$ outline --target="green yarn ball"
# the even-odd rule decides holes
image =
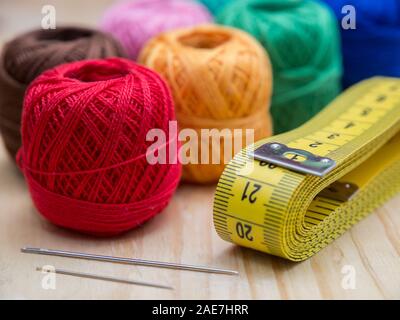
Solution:
[[[342,62],[340,48],[339,32],[337,22],[332,12],[324,5],[318,2],[310,0],[238,0],[230,2],[217,16],[217,22],[244,30],[256,37],[268,52],[272,63],[274,75],[274,91],[272,100],[271,111],[274,123],[274,133],[281,133],[296,128],[311,118],[323,108],[339,94],[341,90]]]

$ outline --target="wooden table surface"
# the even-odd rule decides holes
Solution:
[[[60,229],[45,221],[34,209],[23,178],[6,154],[0,142],[0,298],[9,299],[219,299],[400,299],[400,196],[394,198],[314,257],[302,263],[294,263],[225,242],[218,237],[212,226],[212,201],[214,186],[181,185],[171,203],[164,212],[140,228],[117,238],[99,239]],[[2,0],[0,6],[0,43],[18,32],[39,24],[41,5],[54,4],[57,9],[58,22],[79,22],[85,19],[86,24],[94,25],[102,11],[112,1],[11,1]],[[207,265],[237,270],[241,273],[238,277],[149,268],[25,254],[20,253],[20,248],[28,245],[127,257],[133,257],[183,263]],[[171,291],[75,278],[61,275],[56,276],[56,290],[42,288],[43,274],[34,270],[37,266],[51,265],[57,268],[170,284],[176,289]],[[355,289],[343,286],[350,269],[355,271]],[[74,10],[79,3],[79,11]]]

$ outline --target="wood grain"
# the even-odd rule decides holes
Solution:
[[[58,228],[44,220],[34,209],[22,176],[7,156],[1,143],[0,148],[0,298],[19,299],[221,299],[400,299],[400,196],[394,198],[314,257],[302,263],[293,263],[248,249],[238,247],[219,239],[212,226],[212,208],[213,186],[204,187],[189,185],[182,185],[165,211],[142,227],[117,238],[99,239],[81,235]],[[0,43],[30,27],[39,27],[41,5],[54,4],[57,10],[57,18],[60,23],[66,22],[95,25],[104,8],[112,2],[107,0],[99,1],[27,1],[2,0],[0,4]],[[134,257],[213,266],[238,270],[240,277],[214,275],[113,264],[25,254],[20,253],[20,247],[28,245],[127,257]],[[40,287],[43,275],[34,269],[43,264],[76,271],[96,273],[169,284],[175,287],[175,291],[169,291],[75,278],[57,275],[56,290],[45,290]],[[342,286],[343,277],[342,268],[347,265],[352,266],[356,272],[356,288],[345,290]]]

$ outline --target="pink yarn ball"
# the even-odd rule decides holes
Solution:
[[[137,0],[119,3],[109,9],[105,14],[101,23],[101,29],[110,33],[122,43],[131,59],[136,60],[141,49],[148,40],[159,33],[179,28],[187,27],[212,22],[212,17],[206,7],[199,3],[189,0]]]

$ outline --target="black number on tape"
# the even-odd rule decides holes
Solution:
[[[254,240],[253,235],[252,237],[251,232],[252,228],[251,225],[245,224],[240,223],[242,222],[237,222],[236,227],[236,231],[239,237],[243,239],[248,239],[246,240],[252,241]]]
[[[268,169],[272,169],[271,170],[276,168],[277,166],[275,164],[269,163],[265,161],[259,161],[259,165],[262,167],[264,167],[268,166]]]
[[[345,129],[349,129],[355,126],[354,122],[349,122],[345,127]]]
[[[315,148],[323,144],[322,142],[317,141],[308,145],[311,146],[309,147]]]
[[[261,188],[262,186],[259,184],[255,183],[254,182],[250,188],[251,183],[249,182],[247,182],[244,190],[242,196],[241,200],[244,201],[246,198],[252,204],[256,202],[257,198],[255,195]]]
[[[335,138],[340,136],[341,135],[337,133],[333,133],[331,134],[330,134],[327,138],[331,140],[335,139]]]
[[[372,108],[367,107],[367,109],[366,107],[363,111],[362,109],[361,116],[362,116],[364,117],[369,115],[372,111]]]

